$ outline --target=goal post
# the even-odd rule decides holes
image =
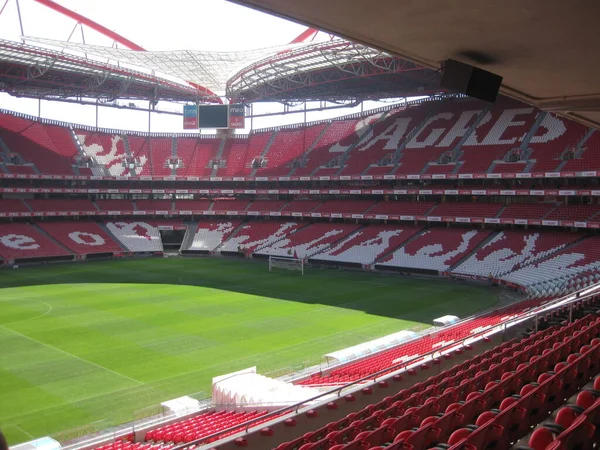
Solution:
[[[304,273],[304,260],[299,258],[274,256],[269,255],[269,272],[272,272],[274,268],[280,268],[285,270],[300,271],[302,276]]]

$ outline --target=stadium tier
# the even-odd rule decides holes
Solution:
[[[375,114],[289,128],[253,132],[248,136],[223,138],[177,135],[170,137],[123,132],[75,129],[72,125],[39,121],[31,117],[0,113],[0,144],[4,172],[14,174],[91,175],[109,176],[260,177],[264,176],[299,177],[386,175],[403,178],[420,175],[505,174],[594,171],[600,168],[600,135],[580,125],[514,101],[503,100],[492,106],[470,100],[424,102]]]
[[[245,224],[233,233],[227,241],[221,246],[221,251],[231,251],[254,252],[259,249],[271,246],[277,242],[287,237],[302,227],[302,224],[294,222],[260,222],[250,222]]]
[[[213,251],[223,244],[225,241],[237,227],[242,224],[240,220],[222,221],[204,221],[199,222],[191,240],[187,246],[185,242],[182,246],[182,250],[203,251]]]
[[[72,252],[60,245],[39,228],[33,225],[18,223],[20,224],[0,223],[0,257],[7,261],[21,259],[52,257],[72,256]]]
[[[93,222],[78,221],[76,222],[45,222],[38,224],[39,228],[65,247],[77,255],[85,255],[99,253],[121,253],[123,250],[108,234],[101,226]]]

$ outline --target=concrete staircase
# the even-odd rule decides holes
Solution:
[[[215,160],[219,161],[222,160],[224,150],[227,140],[226,138],[222,138],[215,156]],[[211,173],[211,177],[216,177],[220,165],[215,165]]]
[[[270,148],[272,145],[276,137],[279,132],[279,130],[274,132],[273,132],[269,140],[261,152],[259,156],[259,158],[263,159],[267,159],[266,157]],[[251,178],[252,177],[256,176],[256,173],[258,169],[253,169],[250,174]]]

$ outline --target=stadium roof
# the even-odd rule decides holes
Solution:
[[[358,0],[230,0],[315,27],[399,56],[433,69],[439,68],[442,61],[451,58],[484,68],[504,77],[502,93],[535,105],[545,110],[554,111],[591,125],[600,126],[600,36],[597,20],[600,15],[600,1],[533,0],[528,2],[521,0],[467,0],[451,2],[444,0],[427,0],[413,1],[381,0],[369,2]]]
[[[139,72],[110,64],[12,41],[0,40],[0,89],[13,95],[51,99],[61,99],[73,97],[96,98],[105,101],[111,101],[117,99],[171,100],[176,101],[194,101],[203,97],[203,93],[190,85],[175,82],[146,73]]]
[[[225,93],[227,81],[232,74],[253,62],[301,44],[290,44],[283,46],[243,51],[199,51],[191,50],[169,51],[140,51],[104,46],[62,41],[29,36],[24,39],[29,42],[33,42],[110,60],[140,68],[150,69],[183,80],[195,83],[217,93]]]

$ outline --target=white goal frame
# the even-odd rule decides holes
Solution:
[[[290,270],[296,270],[300,271],[302,276],[304,275],[304,259],[298,258],[277,256],[269,255],[269,272],[272,272],[275,267]]]

